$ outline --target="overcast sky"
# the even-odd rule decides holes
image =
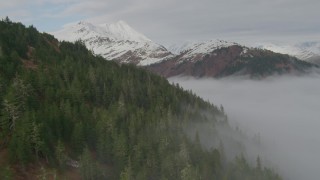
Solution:
[[[109,23],[124,20],[135,29],[158,43],[167,44],[176,42],[212,39],[221,39],[243,43],[247,43],[252,44],[258,42],[287,42],[320,41],[320,25],[319,21],[320,13],[320,0],[89,0],[1,0],[0,5],[0,17],[10,16],[8,17],[15,21],[19,21],[27,25],[33,24],[41,31],[51,32],[61,29],[64,24],[85,20],[95,23]]]

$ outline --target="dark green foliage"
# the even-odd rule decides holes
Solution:
[[[0,122],[1,148],[8,148],[12,163],[27,164],[43,159],[47,160],[50,165],[65,170],[69,160],[78,160],[80,164],[81,174],[84,179],[99,179],[108,177],[114,179],[220,179],[225,176],[233,178],[234,172],[228,170],[233,168],[237,172],[249,174],[247,179],[254,179],[256,170],[248,166],[244,170],[239,165],[238,161],[229,167],[222,166],[224,163],[218,150],[204,150],[198,141],[194,142],[187,137],[183,130],[186,124],[196,121],[218,121],[213,117],[226,115],[219,108],[182,89],[177,85],[170,85],[167,80],[130,65],[120,65],[95,56],[87,49],[81,41],[75,43],[59,42],[50,35],[38,33],[34,27],[25,28],[22,24],[5,20],[0,22],[0,99],[1,111]],[[259,177],[273,177],[274,173],[268,170],[259,170]]]
[[[9,166],[4,166],[6,167],[0,167],[0,175],[1,179],[6,180],[12,180],[13,178],[13,172],[10,168]]]
[[[103,177],[103,175],[100,169],[96,160],[92,158],[92,156],[88,148],[85,148],[80,158],[80,167],[81,177],[85,180],[93,180],[100,179],[104,179],[107,177]]]
[[[251,170],[251,168],[247,162],[246,162],[245,158],[241,155],[242,156],[237,157],[234,162],[230,164],[227,171],[229,172],[227,174],[224,178],[232,180],[245,179],[250,179],[265,180],[270,179],[275,180],[279,180],[282,178],[278,175],[273,173],[270,169],[265,169],[267,168],[262,169],[261,166],[259,169],[259,165],[253,170]]]

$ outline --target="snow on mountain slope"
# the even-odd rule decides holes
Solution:
[[[205,55],[210,54],[214,51],[221,48],[224,48],[236,45],[241,46],[238,44],[233,42],[229,42],[221,40],[208,40],[210,41],[198,42],[189,42],[183,43],[179,45],[173,45],[169,47],[170,51],[176,54],[180,54],[178,56],[180,60],[179,59],[180,62],[187,61],[197,61],[202,59]],[[243,53],[241,54],[245,54],[248,49],[248,48],[243,47]]]
[[[170,47],[169,45],[167,49],[174,54],[178,55],[179,54],[184,51],[190,49],[194,48],[192,47],[198,42],[186,41],[181,43],[171,44]]]
[[[165,77],[182,76],[192,76],[197,78],[208,77],[220,78],[232,75],[238,76],[239,75],[248,76],[254,78],[262,78],[276,74],[278,75],[287,74],[304,74],[308,72],[313,68],[317,68],[317,66],[309,63],[300,61],[296,58],[286,55],[272,52],[272,51],[246,47],[232,43],[227,43],[219,44],[214,43],[197,45],[192,49],[184,51],[172,59],[148,66],[147,69]]]
[[[82,22],[66,25],[62,30],[52,33],[60,40],[64,40],[73,42],[81,39],[86,45],[86,46],[96,54],[102,55],[105,58],[109,60],[113,60],[117,61],[121,63],[131,63],[143,66],[146,65],[164,60],[173,56],[166,48],[160,45],[153,42],[148,38],[142,34],[136,31],[123,21],[118,22],[113,24],[104,24],[94,25],[90,23],[81,21]]]
[[[179,54],[185,51],[189,51],[189,53],[187,54],[192,55],[202,53],[209,53],[215,50],[216,49],[223,47],[228,47],[234,45],[238,45],[237,43],[229,42],[222,40],[208,40],[210,41],[198,42],[194,42],[188,41],[183,43],[170,45],[168,49],[173,53],[175,54]]]
[[[106,31],[105,32],[109,33],[109,35],[114,37],[115,39],[120,40],[126,40],[138,42],[150,42],[152,41],[142,34],[136,31],[127,24],[126,22],[122,21],[118,21],[118,22],[113,24],[107,25],[109,24],[104,24],[100,25],[100,27],[105,28]]]
[[[320,54],[320,42],[315,41],[313,42],[306,42],[298,44],[296,45],[299,47],[309,49],[309,50],[318,54]]]
[[[199,54],[204,54],[209,53],[219,48],[232,46],[233,45],[238,45],[235,43],[219,40],[211,40],[209,41],[208,41],[200,43],[195,43],[191,49],[186,49],[186,51],[189,51],[183,56],[186,57],[190,57]]]
[[[285,44],[273,44],[271,43],[258,45],[258,49],[259,48],[270,50],[278,53],[287,54],[294,56],[302,60],[318,64],[320,63],[320,42],[303,42],[305,43],[300,43],[291,45]]]

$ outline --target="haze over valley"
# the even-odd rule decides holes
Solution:
[[[320,133],[319,129],[320,123],[319,119],[320,115],[319,109],[320,105],[320,74],[311,74],[304,76],[276,76],[261,80],[251,80],[244,77],[231,77],[217,80],[209,78],[205,79],[196,79],[188,77],[175,77],[168,79],[172,82],[180,84],[183,88],[191,90],[204,99],[216,104],[222,104],[229,118],[229,121],[233,127],[237,127],[251,138],[258,135],[264,148],[258,150],[263,162],[268,162],[281,173],[285,179],[299,180],[304,179],[317,179],[320,165],[320,159],[317,155],[320,150]],[[255,148],[252,144],[247,147],[248,151]]]

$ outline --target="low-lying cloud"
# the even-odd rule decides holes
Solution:
[[[259,154],[265,164],[272,164],[273,168],[287,179],[300,180],[300,179],[311,180],[319,178],[320,166],[320,77],[319,73],[307,76],[291,76],[273,77],[262,80],[251,80],[243,78],[227,78],[218,80],[212,79],[197,79],[181,77],[168,79],[172,82],[179,83],[183,88],[191,90],[204,99],[218,105],[222,104],[229,118],[230,124],[234,127],[238,127],[250,137],[258,135],[264,148],[262,152],[254,152]],[[248,153],[256,151],[255,147],[246,147]]]

